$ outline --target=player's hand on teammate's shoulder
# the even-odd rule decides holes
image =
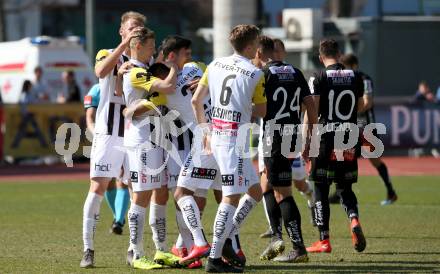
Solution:
[[[133,64],[129,61],[125,62],[121,65],[121,66],[118,71],[118,76],[122,76],[123,74],[128,73],[133,66]]]

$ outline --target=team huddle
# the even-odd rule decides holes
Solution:
[[[329,190],[331,183],[335,181],[337,193],[350,221],[354,248],[361,253],[367,246],[359,221],[357,201],[351,185],[357,181],[357,162],[360,146],[342,150],[343,160],[339,159],[339,148],[334,141],[344,123],[357,123],[357,112],[365,112],[365,75],[340,63],[340,53],[336,41],[329,39],[321,41],[319,51],[321,61],[326,68],[315,74],[308,83],[299,69],[276,58],[276,41],[260,34],[260,30],[252,25],[238,25],[230,31],[229,41],[234,51],[234,55],[215,59],[207,66],[191,59],[191,40],[177,35],[166,36],[156,52],[155,32],[145,27],[146,17],[136,12],[127,12],[122,15],[120,28],[121,42],[115,49],[98,51],[94,70],[99,78],[99,86],[85,98],[88,117],[88,127],[94,134],[91,154],[90,171],[91,185],[84,205],[83,220],[84,255],[80,267],[94,267],[94,235],[104,195],[111,206],[114,217],[111,231],[120,235],[126,222],[129,229],[129,243],[127,253],[127,264],[138,269],[152,269],[170,267],[201,268],[203,258],[208,258],[205,268],[207,272],[243,272],[246,260],[240,241],[240,226],[262,198],[270,227],[269,234],[270,242],[260,259],[287,262],[308,262],[308,252],[331,252],[329,228]],[[319,231],[319,240],[306,249],[301,230],[301,216],[292,194],[292,180],[297,189],[307,197],[313,220]],[[213,237],[210,242],[205,236],[201,220],[209,189],[213,189],[218,206],[213,225]],[[174,200],[179,235],[171,250],[167,243],[167,203],[170,193]],[[249,152],[252,121],[260,121],[259,160],[259,177],[254,167]],[[143,236],[147,209],[156,252],[152,261],[145,256]],[[337,126],[320,134],[318,156],[309,155],[316,124]],[[285,247],[282,238],[282,222],[293,248],[283,254]],[[310,174],[306,183],[305,161],[310,161]],[[342,134],[346,139],[349,132],[344,130]]]

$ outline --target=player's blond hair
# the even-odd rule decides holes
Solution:
[[[144,27],[144,28],[134,32],[134,36],[130,41],[130,47],[133,48],[134,48],[137,43],[139,43],[143,44],[149,39],[153,39],[155,38],[155,34],[154,31],[153,31],[148,28]]]
[[[124,13],[123,13],[121,17],[121,25],[122,25],[127,21],[131,19],[138,21],[141,25],[145,25],[147,21],[147,20],[146,16],[138,12],[132,11],[128,11]]]
[[[260,29],[254,25],[236,25],[232,30],[230,34],[229,39],[230,42],[235,51],[240,52],[242,52],[247,46],[258,38],[260,34]]]

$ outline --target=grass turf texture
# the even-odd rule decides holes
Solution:
[[[340,205],[331,205],[331,237],[333,250],[332,254],[310,254],[311,261],[306,264],[284,264],[259,261],[259,255],[266,246],[267,240],[258,238],[259,234],[266,230],[267,225],[261,204],[253,211],[241,230],[241,242],[248,260],[246,272],[265,273],[281,273],[354,272],[366,273],[391,272],[399,273],[432,272],[440,272],[440,202],[438,198],[438,177],[394,177],[393,179],[399,198],[396,204],[384,208],[378,204],[384,197],[385,190],[378,177],[362,177],[354,187],[360,203],[361,222],[367,239],[367,249],[362,253],[358,253],[352,248],[347,219]],[[0,273],[106,273],[141,272],[125,266],[125,258],[128,241],[128,229],[126,225],[123,236],[110,235],[108,231],[112,220],[111,214],[104,200],[102,205],[101,218],[95,239],[96,259],[96,268],[92,270],[85,270],[78,268],[82,253],[82,208],[88,186],[86,181],[81,182],[27,183],[0,183],[0,204],[2,211],[0,215]],[[300,207],[303,223],[303,232],[306,244],[310,244],[317,239],[318,232],[310,224],[305,199],[295,191],[295,198]],[[207,237],[211,239],[212,224],[216,208],[211,195],[203,220]],[[168,210],[168,246],[177,238],[174,210],[170,204]],[[153,256],[153,245],[147,219],[144,238],[147,255]],[[179,270],[167,269],[156,271],[165,273],[198,272],[193,270]],[[291,246],[287,241],[287,249]]]

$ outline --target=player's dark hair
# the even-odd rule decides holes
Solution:
[[[283,50],[284,52],[285,50],[285,46],[282,40],[277,38],[275,38],[274,40],[273,38],[274,46],[278,44]]]
[[[340,53],[338,43],[333,39],[325,39],[320,41],[319,52],[320,55],[326,57],[333,58],[337,58]]]
[[[236,25],[232,30],[229,37],[229,40],[234,50],[240,53],[241,52],[251,43],[257,39],[260,34],[260,32],[259,28],[254,25]]]
[[[163,80],[168,76],[170,70],[165,64],[161,63],[156,63],[152,65],[151,65],[148,70],[153,76],[159,78]]]
[[[346,54],[342,56],[341,55],[340,62],[345,66],[352,67],[357,65],[359,64],[358,59],[354,54]]]
[[[259,37],[259,47],[261,50],[264,56],[272,56],[274,51],[274,41],[270,37],[262,35],[262,36]]]
[[[181,48],[187,49],[191,47],[192,42],[188,39],[178,35],[168,35],[163,41],[161,45],[162,50],[165,58],[172,52],[177,53]]]

